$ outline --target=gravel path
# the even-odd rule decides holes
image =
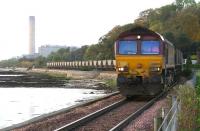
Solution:
[[[64,125],[80,118],[101,108],[111,104],[122,99],[123,97],[121,95],[117,95],[97,102],[95,102],[89,105],[81,107],[76,108],[68,112],[57,115],[35,123],[33,123],[21,128],[13,130],[14,131],[51,131]]]

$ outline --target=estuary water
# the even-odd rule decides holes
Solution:
[[[52,112],[57,110],[75,105],[84,101],[96,98],[105,95],[104,91],[88,89],[80,89],[58,88],[46,88],[48,87],[42,88],[27,88],[23,87],[17,88],[18,87],[12,88],[7,88],[9,87],[5,88],[0,88],[0,129],[6,127],[13,125],[11,124],[16,124],[30,119],[41,115],[47,113]]]
[[[93,99],[105,95],[103,90],[83,89],[78,89],[70,88],[66,85],[67,81],[63,78],[58,78],[40,74],[32,74],[24,72],[19,72],[8,69],[0,69],[0,129],[19,123],[23,122],[35,117],[52,112],[78,104],[88,100]]]

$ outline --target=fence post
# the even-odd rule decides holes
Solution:
[[[165,110],[162,106],[161,114],[162,118],[162,123],[165,117]],[[166,120],[163,124],[162,129],[164,131],[166,129],[167,125],[167,121]]]
[[[176,112],[177,108],[177,100],[176,96],[172,96],[172,105],[176,104],[175,105],[174,108],[172,110],[172,114],[176,115],[175,116],[172,122],[171,131],[176,131],[177,123],[177,114],[174,114],[178,112]]]
[[[154,117],[154,131],[158,131],[159,128],[162,122],[162,117]]]

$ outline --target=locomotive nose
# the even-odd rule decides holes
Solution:
[[[137,68],[140,68],[138,69],[142,68],[142,64],[140,63],[138,63],[137,66]]]

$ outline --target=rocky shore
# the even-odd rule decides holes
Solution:
[[[41,88],[50,87],[71,88],[83,88],[88,89],[107,90],[108,92],[112,92],[112,90],[116,90],[115,85],[111,85],[110,82],[115,82],[116,77],[116,73],[113,71],[87,71],[67,70],[59,70],[39,69],[34,69],[30,70],[22,69],[18,69],[16,70],[0,71],[0,87],[5,87],[3,88],[10,87],[30,87]]]

